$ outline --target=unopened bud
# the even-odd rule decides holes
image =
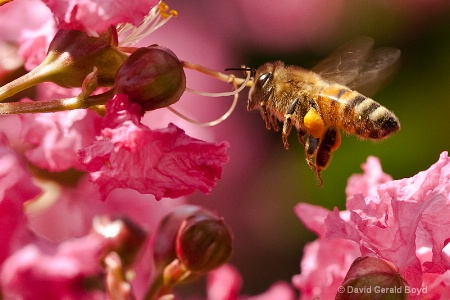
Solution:
[[[206,210],[198,206],[192,205],[183,205],[177,207],[165,216],[161,221],[155,236],[154,253],[154,257],[155,265],[159,267],[164,267],[169,264],[174,260],[177,259],[175,246],[178,233],[183,222],[190,217],[194,216],[197,214],[209,214],[213,217],[213,214]]]
[[[351,266],[342,284],[339,289],[335,299],[339,300],[350,299],[360,300],[379,299],[400,299],[398,300],[408,299],[407,287],[407,283],[400,275],[397,267],[384,259],[372,257],[362,257],[355,260]]]
[[[118,69],[126,59],[127,55],[119,51],[115,45],[115,36],[111,29],[97,37],[89,36],[86,32],[75,30],[59,30],[50,44],[47,56],[41,65],[45,71],[47,81],[51,81],[63,87],[80,87],[86,76],[94,70],[94,66],[98,71],[98,82],[99,86],[112,86]]]
[[[102,216],[94,218],[93,230],[103,236],[108,242],[107,252],[115,251],[121,259],[122,267],[128,267],[133,263],[147,236],[146,232],[136,224],[126,218],[120,218],[112,219],[108,216]]]
[[[190,271],[197,274],[204,274],[224,264],[231,257],[233,246],[233,238],[229,226],[224,222],[222,218],[208,216],[196,215],[184,221],[177,236],[176,247],[177,256],[181,263]]]
[[[141,48],[132,53],[129,57],[123,64],[117,73],[115,85],[115,90],[116,94],[126,94],[132,102],[138,103],[146,111],[162,108],[173,104],[178,101],[185,90],[186,86],[186,80],[183,65],[172,51],[166,48],[154,45],[146,48]]]

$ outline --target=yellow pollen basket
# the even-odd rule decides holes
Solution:
[[[315,138],[319,138],[323,136],[325,130],[325,126],[323,121],[316,109],[312,108],[310,108],[304,118],[304,125],[306,128],[309,134],[310,134]]]

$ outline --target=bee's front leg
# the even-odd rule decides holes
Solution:
[[[261,115],[265,123],[266,127],[266,129],[268,129],[270,130],[272,126],[271,127],[272,120],[271,122],[271,117],[267,109],[266,101],[263,101],[260,103]]]
[[[289,149],[288,138],[289,135],[292,129],[292,121],[291,119],[293,114],[297,108],[299,101],[297,97],[291,104],[289,108],[286,112],[284,116],[284,120],[282,134],[282,139],[285,149]]]

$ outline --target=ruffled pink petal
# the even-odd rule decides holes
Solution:
[[[240,274],[237,269],[230,265],[227,264],[213,271],[208,274],[207,285],[207,300],[233,300],[238,299],[239,292],[241,288],[242,284],[242,278]]]
[[[376,194],[376,189],[379,184],[385,183],[392,180],[391,176],[383,172],[379,159],[375,157],[371,156],[367,158],[367,162],[362,164],[361,167],[365,173],[361,174],[355,174],[350,177],[347,183],[346,191],[347,199],[357,194],[361,194],[365,196]]]
[[[326,227],[324,221],[330,212],[329,210],[322,207],[305,203],[300,203],[295,206],[294,210],[297,216],[303,223],[307,228],[315,233],[320,237],[324,236],[326,232]]]
[[[55,16],[58,22],[59,29],[67,29],[84,30],[89,32],[93,31],[99,33],[104,31],[111,26],[115,26],[120,23],[130,23],[134,25],[139,25],[145,16],[149,13],[150,9],[159,2],[155,0],[42,0],[51,10]]]
[[[12,299],[85,299],[101,299],[102,293],[94,293],[86,287],[90,279],[92,285],[97,280],[99,281],[97,285],[102,283],[102,268],[100,262],[101,255],[106,244],[104,239],[96,235],[91,235],[81,238],[68,241],[61,244],[55,249],[53,254],[46,253],[35,245],[31,244],[17,251],[6,260],[0,274],[3,295],[7,298]]]
[[[24,206],[25,201],[30,200],[37,196],[42,191],[32,182],[32,178],[15,152],[8,148],[2,136],[0,136],[0,215],[1,225],[0,244],[3,245],[0,249],[0,264],[4,261],[9,254],[13,252],[30,238],[26,229],[27,220],[24,214]]]
[[[305,246],[301,263],[301,274],[294,276],[292,280],[293,285],[301,291],[301,299],[312,299],[316,297],[320,299],[334,299],[339,286],[341,285],[353,261],[361,255],[358,244],[344,239],[331,239],[321,238]]]
[[[153,194],[158,201],[163,197],[175,198],[186,195],[198,190],[204,193],[209,193],[222,173],[222,165],[228,161],[227,150],[229,146],[227,142],[217,143],[209,143],[187,136],[183,130],[170,123],[167,128],[155,130],[150,129],[138,121],[141,113],[136,104],[130,104],[125,96],[118,95],[107,104],[108,113],[105,117],[104,126],[114,126],[103,129],[100,139],[79,152],[81,161],[89,171],[91,179],[99,190],[103,199],[115,188],[130,188],[146,194]]]
[[[22,130],[21,134],[24,140],[29,143],[29,148],[25,153],[28,159],[33,163],[41,168],[50,170],[54,172],[66,170],[70,168],[80,169],[84,169],[79,160],[77,151],[91,143],[95,140],[95,136],[99,133],[101,119],[97,114],[90,110],[72,110],[74,111],[61,112],[49,114],[36,114],[22,115]]]
[[[422,287],[422,273],[433,273],[442,274],[450,269],[449,259],[444,249],[450,240],[450,184],[450,159],[447,152],[442,152],[439,161],[426,170],[410,178],[388,182],[374,187],[376,192],[369,192],[365,198],[361,193],[347,199],[347,208],[351,213],[351,222],[342,220],[336,212],[329,215],[327,222],[328,231],[327,236],[345,238],[358,242],[361,246],[362,255],[375,255],[390,261],[396,265],[410,286],[418,288]],[[371,172],[367,169],[364,176],[359,177],[363,186],[368,182],[373,182],[380,178],[380,171]],[[430,253],[426,257],[418,254],[429,248]],[[356,186],[358,177],[354,177]]]

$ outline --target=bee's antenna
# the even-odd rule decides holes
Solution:
[[[256,69],[255,68],[247,67],[243,66],[245,67],[235,68],[226,68],[225,71],[230,71],[239,70],[247,72],[250,72],[250,77],[253,78],[254,78],[256,73]]]

